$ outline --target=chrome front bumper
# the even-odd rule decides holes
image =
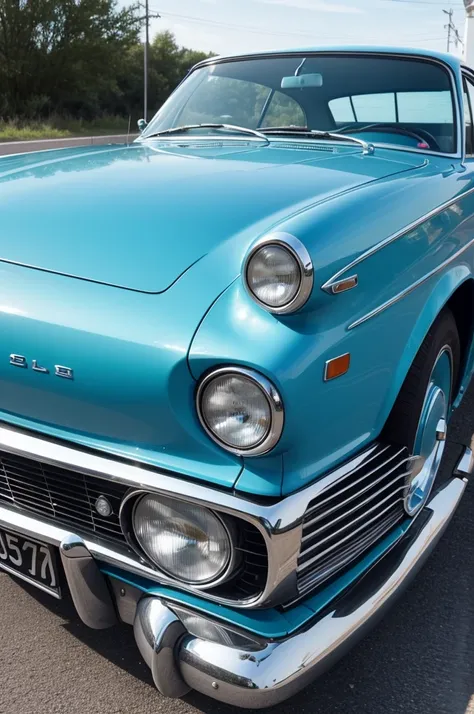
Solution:
[[[220,644],[189,634],[173,609],[173,602],[144,595],[124,619],[133,622],[136,641],[141,653],[151,670],[156,687],[166,696],[180,697],[192,688],[223,702],[246,708],[262,708],[274,705],[293,695],[325,670],[361,637],[409,582],[424,562],[438,541],[460,501],[473,466],[472,451],[466,449],[453,478],[434,495],[408,533],[373,569],[309,624],[307,628],[281,640],[263,642],[251,651]],[[0,526],[58,546],[70,591],[79,616],[90,627],[101,629],[117,622],[115,604],[121,612],[115,588],[110,589],[87,543],[80,537],[7,508],[0,508]]]

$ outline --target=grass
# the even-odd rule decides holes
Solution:
[[[109,116],[88,121],[58,117],[54,117],[47,121],[26,121],[20,120],[0,121],[0,141],[16,141],[46,139],[57,139],[81,136],[87,136],[115,134],[126,134],[128,129],[128,119],[115,116]],[[131,126],[132,133],[136,130],[135,126]]]

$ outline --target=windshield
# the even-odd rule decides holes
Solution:
[[[300,129],[300,139],[304,138],[301,129],[337,132],[372,142],[449,153],[455,153],[455,121],[451,82],[447,70],[440,64],[428,60],[372,55],[297,55],[217,62],[194,70],[165,103],[148,126],[142,137],[172,128],[206,123],[227,124],[261,130],[281,128],[283,134],[292,134],[291,129]],[[215,129],[202,127],[199,134],[214,134]]]

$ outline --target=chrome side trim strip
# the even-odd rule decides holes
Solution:
[[[330,294],[333,294],[333,286],[338,283],[341,276],[365,260],[395,241],[401,238],[415,229],[426,221],[431,219],[439,213],[462,200],[474,192],[474,187],[467,191],[448,201],[429,212],[402,229],[391,235],[374,246],[368,249],[340,270],[321,286],[321,289]]]
[[[365,315],[349,325],[347,329],[350,330],[356,327],[379,314],[408,295],[432,277],[441,271],[460,256],[474,244],[474,238],[449,258],[421,278],[416,281],[399,293]]]

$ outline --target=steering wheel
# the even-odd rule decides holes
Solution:
[[[395,126],[385,123],[373,123],[375,124],[366,125],[361,127],[347,126],[337,130],[340,134],[349,133],[357,133],[369,131],[391,133],[404,135],[414,139],[418,142],[428,145],[428,148],[440,151],[442,151],[435,137],[429,132],[423,129],[411,130],[399,125]]]

